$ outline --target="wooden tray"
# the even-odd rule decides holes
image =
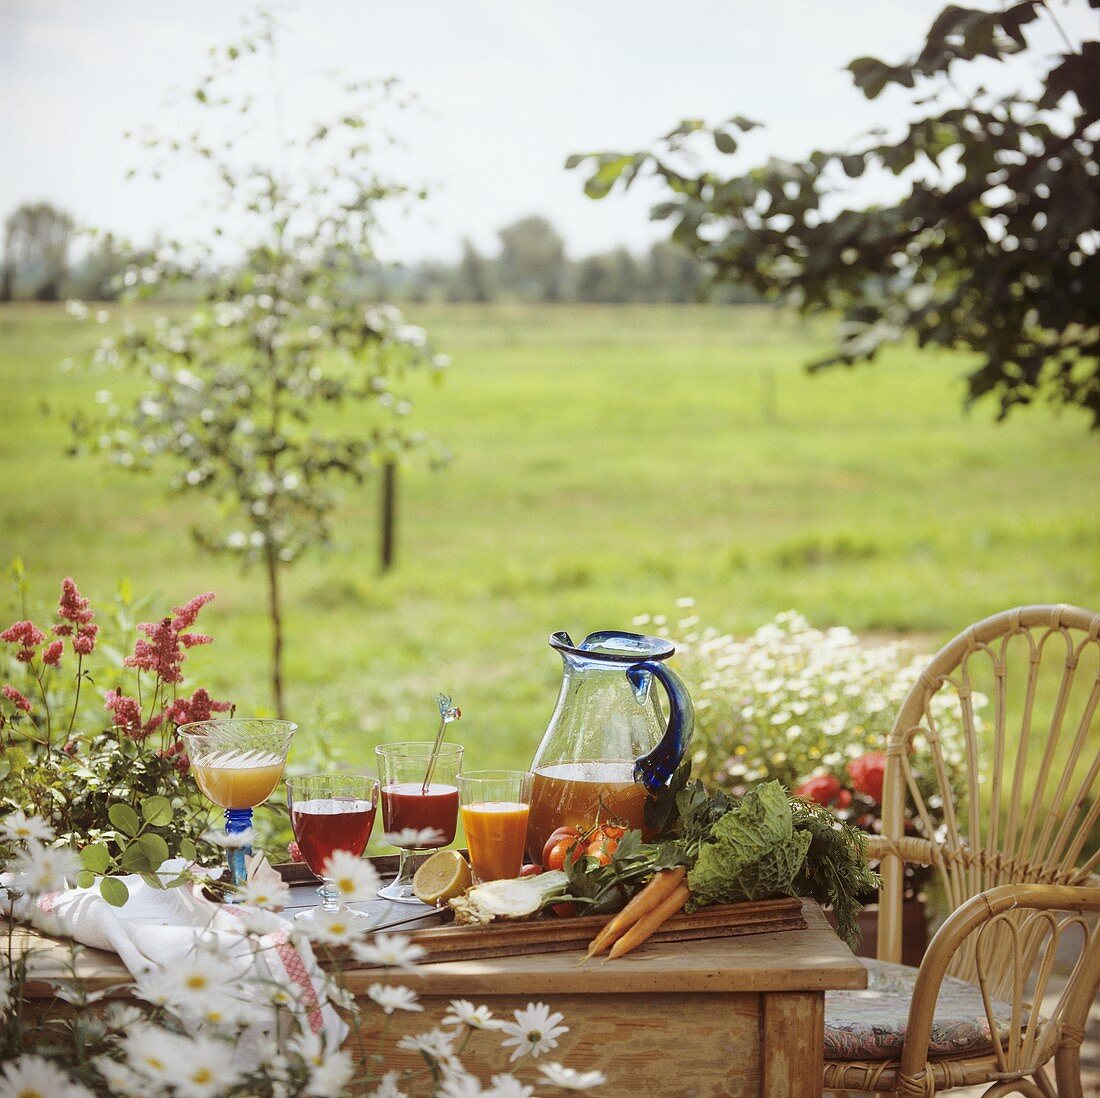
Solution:
[[[598,915],[563,919],[548,915],[532,920],[496,923],[479,927],[453,925],[408,931],[407,936],[428,952],[427,962],[470,960],[496,957],[583,950],[611,915]],[[710,906],[694,913],[674,916],[647,941],[656,943],[768,933],[806,928],[801,901],[795,897],[772,900]]]

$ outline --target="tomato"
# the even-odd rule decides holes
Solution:
[[[608,837],[617,840],[621,838],[625,834],[627,829],[621,826],[605,824],[599,829]]]
[[[551,868],[549,861],[550,855],[555,845],[564,838],[569,837],[575,839],[579,837],[580,833],[575,827],[563,826],[554,831],[550,836],[544,845],[542,853],[542,864],[547,867]]]
[[[546,862],[546,868],[553,870],[559,870],[563,868],[567,859],[571,862],[575,862],[581,858],[585,852],[584,844],[580,841],[578,836],[565,836],[555,843]]]
[[[527,863],[522,866],[519,875],[522,878],[541,874],[543,871],[543,866],[532,863]]]
[[[563,918],[570,918],[576,916],[576,904],[571,902],[552,905],[551,910],[557,916]]]
[[[618,845],[618,838],[608,836],[604,831],[596,831],[590,840],[585,850],[587,855],[596,859],[600,865],[606,865],[610,863],[611,857]]]

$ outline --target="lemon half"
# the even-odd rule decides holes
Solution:
[[[472,883],[471,870],[464,857],[456,850],[441,850],[429,857],[415,872],[412,883],[415,896],[425,904],[436,905],[456,897],[466,890]]]

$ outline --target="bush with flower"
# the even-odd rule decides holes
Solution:
[[[696,708],[695,769],[705,783],[739,792],[755,784],[776,779],[801,796],[832,808],[840,818],[873,833],[880,831],[886,741],[898,709],[928,661],[899,642],[866,644],[845,627],[817,630],[794,611],[783,613],[744,639],[703,626],[694,614],[670,627],[666,619],[646,616],[634,620],[676,638],[678,667],[689,686]],[[959,798],[965,797],[960,702],[953,692],[940,692],[930,702],[940,732],[949,779]],[[931,775],[915,775],[933,820],[939,822],[943,807]],[[910,889],[920,890],[920,867],[910,867]],[[982,694],[972,696],[976,712],[987,703]],[[679,605],[687,611],[693,602],[685,598]]]
[[[73,1009],[41,1019],[25,1008],[26,955],[15,951],[9,928],[6,952],[0,955],[0,1094],[85,1098],[103,1094],[137,1098],[336,1098],[365,1095],[386,1098],[425,1093],[445,1098],[531,1098],[535,1088],[510,1073],[495,1074],[486,1086],[463,1065],[462,1056],[472,1038],[494,1035],[510,1056],[513,1072],[555,1048],[568,1029],[561,1015],[542,1003],[530,1003],[506,1019],[465,1000],[453,1000],[438,1025],[400,1038],[395,1047],[424,1061],[422,1068],[387,1068],[385,1046],[395,1013],[424,1011],[416,991],[405,985],[374,982],[361,1003],[348,993],[336,954],[329,953],[328,972],[312,993],[265,978],[234,978],[217,939],[203,935],[183,963],[157,968],[126,985],[131,1000],[107,1001],[75,980],[58,982],[53,991]],[[371,934],[369,920],[347,917],[346,910],[288,924],[277,916],[289,890],[269,872],[257,872],[245,888],[245,905],[238,908],[241,937],[256,956],[271,948],[272,930],[304,957],[339,947],[357,962],[415,973],[424,949],[399,936]],[[49,925],[39,897],[64,887],[79,867],[77,859],[40,816],[0,821],[10,857],[1,859],[0,909],[10,922],[16,916]],[[602,1073],[540,1063],[537,1085],[572,1091],[589,1090],[605,1082]],[[380,881],[369,862],[344,856],[347,863],[335,868],[348,878],[348,900],[362,900],[374,894]],[[342,1042],[344,1025],[316,1024],[322,1006],[336,1005],[351,1024],[349,1040]]]
[[[183,668],[189,649],[212,643],[213,638],[194,629],[199,614],[215,595],[201,594],[153,621],[132,622],[142,606],[120,600],[103,623],[71,577],[64,580],[52,620],[33,621],[27,613],[25,577],[16,565],[24,616],[0,633],[0,808],[11,819],[32,814],[41,818],[62,843],[80,848],[80,884],[89,884],[94,876],[121,871],[151,874],[167,858],[179,856],[193,862],[198,854],[194,841],[210,809],[188,775],[189,762],[177,730],[183,724],[233,710],[231,703],[215,699],[202,686],[185,692]],[[129,645],[110,642],[120,633],[136,634],[128,655],[120,654]],[[123,902],[126,890],[113,884],[107,894]],[[113,635],[104,642],[104,623]]]

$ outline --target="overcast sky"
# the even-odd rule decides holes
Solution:
[[[769,124],[755,151],[796,157],[814,147],[841,144],[879,122],[899,121],[905,98],[896,94],[867,104],[842,67],[864,53],[899,61],[920,43],[942,0],[325,0],[309,0],[290,10],[278,77],[302,117],[322,114],[326,94],[313,73],[337,68],[351,78],[396,75],[426,108],[402,117],[406,150],[393,166],[408,178],[431,184],[431,199],[412,215],[387,221],[386,258],[453,257],[464,234],[493,251],[498,227],[529,212],[546,213],[562,231],[574,256],[624,243],[640,249],[661,234],[646,218],[652,191],[594,202],[583,197],[581,175],[563,170],[564,158],[574,151],[642,147],[685,117],[722,118],[737,112]],[[120,135],[147,122],[168,130],[174,118],[162,106],[172,86],[190,86],[205,67],[207,46],[231,41],[249,4],[232,0],[0,0],[0,217],[26,199],[47,199],[69,209],[81,220],[145,241],[156,233],[199,234],[203,225],[193,179],[183,172],[156,183],[123,181],[134,154]]]

